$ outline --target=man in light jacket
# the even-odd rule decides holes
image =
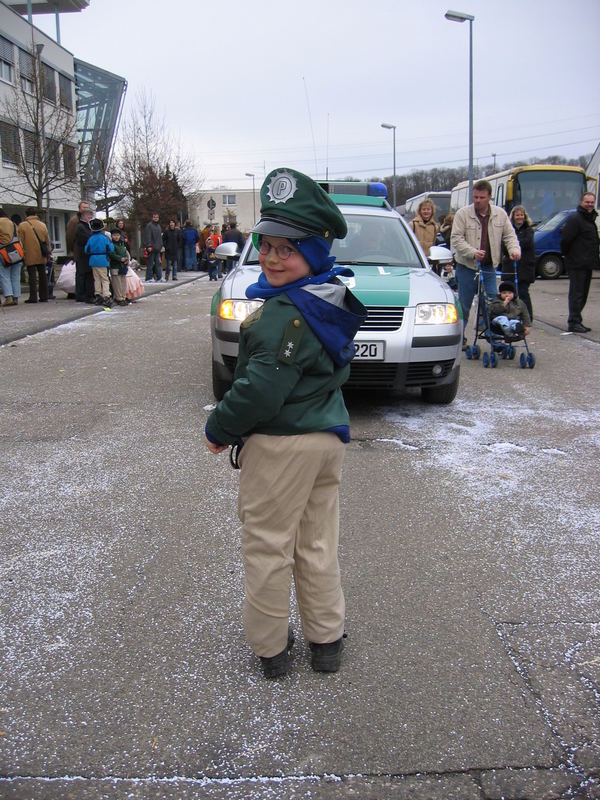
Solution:
[[[497,294],[496,268],[501,262],[501,247],[503,242],[512,260],[519,260],[521,253],[519,243],[514,229],[505,211],[491,203],[492,186],[488,181],[480,180],[473,185],[473,203],[457,211],[454,218],[450,242],[452,251],[455,253],[458,294],[463,313],[463,331],[466,326],[471,306],[477,290],[477,266],[481,264],[485,293],[490,300]]]
[[[46,268],[48,257],[52,251],[52,246],[47,227],[38,217],[36,208],[31,207],[26,209],[26,218],[18,227],[18,235],[24,251],[29,280],[29,297],[26,303],[38,303],[38,279],[39,277],[39,302],[48,302],[49,291]],[[47,251],[46,255],[41,251],[44,244]]]

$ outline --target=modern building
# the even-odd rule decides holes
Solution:
[[[45,187],[41,203],[49,229],[56,257],[66,256],[65,230],[68,219],[76,211],[81,197],[92,199],[102,180],[102,173],[108,166],[126,87],[125,79],[80,60],[33,24],[30,14],[55,13],[57,23],[57,39],[60,38],[59,13],[85,10],[90,0],[29,0],[22,2],[0,1],[0,204],[9,215],[16,213],[23,216],[26,207],[39,204],[34,189],[23,175],[30,170],[33,175],[40,162],[51,165],[52,179],[41,180]],[[38,118],[18,113],[18,108],[35,108],[37,95]]]

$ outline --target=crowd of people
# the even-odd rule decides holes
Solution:
[[[131,262],[131,241],[123,219],[118,219],[111,230],[96,216],[88,201],[82,200],[66,227],[66,250],[75,263],[74,291],[68,295],[77,302],[107,306],[128,304],[126,278]],[[176,280],[178,271],[205,270],[211,280],[218,280],[223,274],[222,262],[215,258],[215,250],[223,242],[235,242],[240,251],[246,240],[234,221],[223,225],[222,232],[219,225],[207,222],[200,231],[188,219],[182,227],[178,220],[170,219],[166,228],[161,227],[159,213],[154,212],[150,221],[143,226],[141,262],[145,262],[145,282],[156,282],[163,281]],[[2,307],[11,307],[19,304],[23,276],[26,272],[29,296],[25,303],[46,302],[53,297],[55,270],[53,248],[48,229],[39,217],[37,208],[27,208],[25,220],[15,214],[11,218],[0,208],[0,291],[4,298]]]
[[[450,247],[454,257],[454,264],[446,269],[454,275],[453,287],[457,292],[463,315],[463,327],[467,325],[472,304],[478,289],[479,274],[494,319],[511,304],[511,330],[527,333],[533,319],[533,307],[529,289],[536,277],[536,265],[533,226],[527,210],[521,205],[513,206],[509,217],[504,210],[491,202],[492,188],[488,181],[480,180],[473,185],[473,203],[447,216],[438,224],[435,219],[435,205],[429,198],[422,201],[410,225],[427,256],[434,244]],[[592,270],[600,268],[599,236],[594,193],[585,192],[576,211],[568,218],[562,229],[561,250],[569,276],[569,302],[568,332],[584,333],[590,330],[582,321],[582,314],[589,292]],[[498,269],[501,269],[504,294],[496,288]],[[507,292],[513,296],[507,302]]]
[[[210,280],[217,280],[222,277],[221,263],[215,256],[215,250],[222,242],[234,241],[241,250],[246,240],[234,221],[224,224],[222,230],[218,224],[206,223],[200,231],[187,219],[182,228],[178,220],[170,219],[167,228],[162,229],[159,219],[159,213],[155,212],[150,221],[143,227],[143,256],[146,260],[146,282],[162,281],[164,259],[164,280],[177,280],[177,271],[191,271],[202,270],[207,272]]]

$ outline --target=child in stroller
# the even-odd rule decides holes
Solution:
[[[496,333],[502,336],[509,342],[521,340],[531,332],[531,321],[529,313],[523,301],[517,297],[517,291],[513,282],[504,280],[500,283],[497,296],[491,302],[489,307],[490,325],[492,333]]]

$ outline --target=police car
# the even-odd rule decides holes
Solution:
[[[444,404],[451,403],[457,394],[462,348],[462,316],[459,303],[449,286],[433,271],[412,232],[401,217],[388,203],[385,185],[380,183],[350,183],[346,184],[322,183],[347,220],[348,233],[344,240],[334,240],[331,254],[336,256],[336,265],[350,266],[355,277],[341,278],[368,310],[368,317],[354,339],[355,354],[346,388],[382,391],[402,391],[408,388],[419,388],[425,402]],[[231,385],[238,352],[240,323],[261,304],[261,300],[248,300],[245,293],[248,286],[257,281],[261,271],[256,248],[250,236],[241,253],[236,252],[235,243],[222,244],[216,251],[217,258],[239,257],[237,266],[227,274],[212,301],[211,313],[212,363],[213,393],[220,400]],[[450,257],[448,250],[438,254]]]

